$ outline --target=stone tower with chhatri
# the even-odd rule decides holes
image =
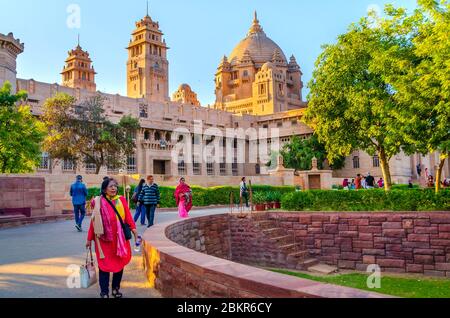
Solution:
[[[237,114],[266,115],[306,107],[306,103],[302,101],[302,92],[303,84],[301,79],[302,73],[293,55],[288,62],[281,48],[267,36],[259,22],[255,11],[253,23],[246,36],[233,50],[229,57],[224,56],[216,72],[215,80],[216,108]]]
[[[132,33],[132,37],[127,48],[128,52],[127,71],[127,96],[133,98],[144,98],[149,102],[165,102],[169,101],[169,84],[167,52],[168,48],[163,37],[163,33],[160,31],[158,22],[153,21],[147,12],[146,16],[136,23],[136,28]]]
[[[9,81],[12,86],[12,92],[15,93],[17,84],[16,73],[16,60],[18,55],[24,51],[24,44],[20,43],[20,39],[15,39],[12,32],[5,36],[0,33],[0,87],[2,87],[5,81]]]
[[[68,87],[82,89],[86,89],[87,91],[94,92],[96,91],[96,87],[95,78],[96,73],[92,64],[92,60],[91,60],[87,51],[82,50],[78,38],[78,44],[76,48],[68,52],[68,57],[65,62],[65,65],[61,73],[62,77],[62,85]]]

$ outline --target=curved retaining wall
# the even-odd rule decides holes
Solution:
[[[252,244],[257,244],[258,237],[250,222],[235,222],[239,218],[234,215],[223,214],[219,215],[203,217],[156,225],[144,233],[143,258],[147,278],[151,286],[159,290],[163,297],[188,297],[192,298],[203,297],[248,298],[270,297],[274,298],[281,297],[324,297],[377,298],[386,296],[350,288],[326,284],[303,279],[299,279],[238,263],[232,261],[235,244],[241,245],[240,253],[247,248],[251,248]]]

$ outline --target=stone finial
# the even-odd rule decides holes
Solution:
[[[313,157],[312,162],[312,170],[318,170],[318,161],[316,157]]]
[[[247,36],[254,34],[259,34],[257,33],[264,34],[265,34],[263,30],[263,29],[259,23],[259,21],[257,17],[257,13],[255,9],[254,16],[254,17],[252,25],[248,32]]]
[[[283,169],[284,167],[284,159],[282,155],[278,155],[277,160],[277,165],[278,169]]]

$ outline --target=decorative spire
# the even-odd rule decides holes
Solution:
[[[77,44],[77,48],[81,48],[80,43],[80,35],[78,32],[78,39]]]
[[[252,35],[253,34],[265,34],[263,30],[263,29],[259,23],[259,21],[257,17],[257,13],[255,9],[253,23],[247,35],[248,36]]]
[[[147,9],[146,13],[146,17],[149,17],[149,4],[148,0],[147,1],[147,5],[146,9]]]

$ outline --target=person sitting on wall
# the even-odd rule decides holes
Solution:
[[[380,178],[377,183],[379,188],[383,188],[384,186],[384,182],[383,178]]]
[[[342,187],[343,185],[344,190],[349,190],[349,181],[346,177],[343,181]]]
[[[372,175],[371,177],[370,171],[367,175],[366,180],[366,188],[369,189],[373,189],[375,185],[375,179]]]
[[[427,186],[430,188],[433,188],[434,186],[434,179],[432,175],[429,175],[428,178]]]

